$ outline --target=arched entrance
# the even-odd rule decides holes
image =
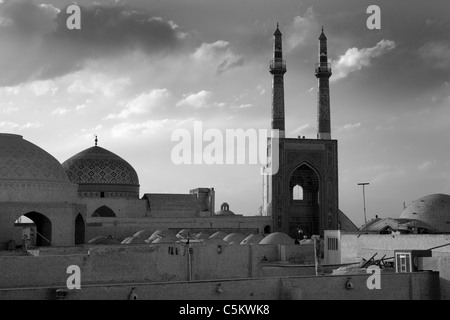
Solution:
[[[307,164],[303,163],[293,171],[289,180],[289,188],[291,197],[289,209],[289,235],[295,239],[301,239],[305,236],[309,237],[320,232],[319,218],[320,214],[319,199],[319,187],[320,183],[319,177],[315,170]]]
[[[51,246],[52,236],[52,225],[51,220],[44,215],[40,213],[36,212],[29,212],[20,217],[15,223],[24,223],[23,219],[28,221],[24,222],[29,225],[30,229],[30,240],[32,245],[41,246]],[[33,223],[28,223],[30,219]],[[24,217],[28,218],[29,220],[22,218]]]
[[[264,228],[263,232],[265,233],[263,234],[269,234],[271,233],[271,229],[270,225],[266,225]]]
[[[93,212],[92,217],[116,217],[116,216],[113,210],[106,206],[101,206],[103,207],[100,207]]]
[[[75,220],[75,245],[79,245],[84,244],[85,240],[85,223],[83,218],[81,214],[78,214]]]

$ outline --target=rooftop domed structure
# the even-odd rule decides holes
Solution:
[[[220,211],[218,211],[215,213],[216,215],[225,216],[235,216],[235,213],[230,210],[229,209],[229,204],[225,202],[223,203],[222,203]]]
[[[63,168],[58,160],[41,148],[26,140],[20,135],[2,133],[0,136],[0,185],[8,185],[4,188],[0,188],[0,196],[2,201],[27,202],[33,201],[38,202],[47,201],[74,200],[76,197],[76,185],[70,182]]]
[[[440,232],[450,232],[450,195],[442,194],[433,194],[425,196],[414,201],[407,207],[404,210],[400,216],[400,218],[409,219],[415,219],[426,223]]]
[[[233,243],[238,244],[240,244],[246,237],[246,236],[240,233],[232,233],[223,238],[223,240],[229,244]]]
[[[262,245],[268,244],[275,245],[280,245],[278,244],[287,245],[293,245],[295,244],[295,240],[288,235],[284,233],[280,232],[276,232],[270,234],[260,241],[259,244]]]
[[[98,146],[94,146],[78,153],[64,162],[62,165],[69,179],[73,182],[79,184],[78,194],[82,197],[98,197],[103,198],[107,197],[116,198],[139,198],[139,181],[137,173],[129,163],[117,155],[105,149]]]
[[[243,240],[242,240],[240,244],[242,245],[259,244],[259,243],[264,237],[263,235],[259,234],[252,234],[248,236]]]

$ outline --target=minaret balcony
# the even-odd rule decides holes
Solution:
[[[280,59],[274,59],[270,61],[270,70],[286,70],[286,60]]]
[[[315,68],[315,73],[316,75],[320,73],[327,73],[331,74],[332,73],[331,68],[331,64],[329,63],[316,63]]]

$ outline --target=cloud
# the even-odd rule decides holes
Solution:
[[[348,124],[346,124],[338,128],[337,127],[337,131],[344,131],[351,132],[356,130],[360,128],[361,127],[361,123],[353,123],[355,124],[350,123]]]
[[[135,98],[127,103],[124,110],[117,114],[109,114],[105,119],[120,119],[127,118],[131,115],[140,115],[149,113],[152,109],[164,106],[166,100],[171,94],[169,90],[165,89],[154,89],[149,92],[140,94]]]
[[[17,107],[12,105],[14,104],[10,101],[6,103],[0,103],[0,113],[3,114],[11,114],[16,112],[20,109]]]
[[[39,5],[30,0],[7,0],[1,2],[0,9],[1,26],[6,27],[12,31],[21,33],[23,35],[46,34],[56,31],[57,25],[55,20],[60,11],[59,9],[49,4],[41,4]]]
[[[360,70],[364,67],[370,67],[372,59],[383,55],[396,47],[395,42],[390,40],[384,40],[384,39],[379,42],[373,47],[369,48],[364,48],[360,50],[354,47],[347,50],[345,54],[340,56],[338,60],[332,61],[333,76],[332,76],[331,80],[334,81],[347,77],[347,75],[355,71]]]
[[[310,124],[308,123],[299,127],[292,132],[293,134],[300,135],[307,135],[312,134],[315,132],[316,128]]]
[[[288,35],[286,41],[287,47],[287,51],[290,51],[304,44],[309,40],[311,36],[319,31],[319,26],[316,20],[316,15],[314,12],[312,7],[309,7],[303,16],[300,15],[295,17],[291,24],[287,28],[286,34]]]
[[[213,95],[212,92],[211,92],[203,90],[196,93],[192,93],[184,95],[182,100],[178,101],[176,105],[176,107],[192,107],[196,109],[209,107],[211,105],[210,101]]]
[[[437,69],[446,69],[450,68],[450,44],[447,42],[428,42],[418,50],[419,56],[431,67]]]
[[[102,131],[103,127],[102,125],[98,125],[94,127],[89,129],[84,129],[86,128],[81,129],[81,133],[80,134],[76,134],[77,137],[87,139],[94,139],[94,136],[98,133]]]
[[[193,59],[199,62],[206,63],[210,63],[214,64],[216,68],[216,72],[219,74],[223,73],[232,68],[242,65],[244,61],[244,57],[235,53],[231,50],[230,44],[225,41],[219,40],[213,43],[202,43],[196,50],[192,55]]]
[[[42,127],[42,124],[38,122],[27,122],[26,124],[21,126],[21,129],[29,129],[38,128]]]
[[[45,95],[47,94],[54,95],[58,90],[58,89],[54,82],[50,80],[45,80],[47,81],[36,81],[30,84],[29,86],[30,90],[34,95],[39,96]]]
[[[264,95],[266,92],[266,90],[264,86],[262,85],[258,85],[256,88],[257,92],[261,95]]]
[[[155,133],[160,131],[163,129],[167,129],[180,122],[177,120],[163,119],[161,120],[150,120],[143,122],[137,123],[127,122],[121,123],[115,126],[111,129],[111,133],[113,137],[117,138],[121,138],[126,137],[133,135],[143,135],[151,133]]]
[[[234,105],[230,106],[230,109],[245,109],[250,108],[254,105],[250,104],[242,104],[238,105]]]
[[[183,36],[180,36],[181,28],[173,21],[165,21],[161,19],[153,19],[149,13],[143,11],[118,2],[106,4],[95,3],[89,6],[80,6],[82,19],[81,30],[69,30],[66,25],[68,15],[65,8],[60,10],[50,5],[43,4],[39,5],[30,0],[11,0],[0,3],[0,40],[3,48],[0,52],[0,86],[12,86],[25,82],[37,80],[47,80],[66,75],[85,68],[88,62],[101,59],[103,60],[116,58],[135,51],[140,51],[147,55],[164,54],[177,50],[183,46]]]
[[[72,94],[81,95],[98,95],[100,94],[107,97],[113,97],[117,95],[122,92],[125,88],[131,84],[131,80],[129,77],[125,77],[113,79],[106,75],[101,73],[97,73],[95,74],[79,74],[76,78],[67,88],[67,92]]]
[[[28,122],[22,125],[15,122],[9,121],[1,121],[0,124],[0,128],[3,130],[20,130],[29,129],[38,128],[42,126],[43,125],[38,122]]]
[[[60,107],[56,109],[51,112],[52,115],[64,115],[70,112],[70,110],[66,108]]]
[[[423,163],[417,166],[417,169],[423,171],[425,171],[429,169],[434,165],[436,161],[434,160],[432,161],[426,161]]]

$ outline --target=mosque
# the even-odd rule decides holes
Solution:
[[[17,134],[0,134],[0,247],[10,248],[26,239],[36,246],[67,246],[80,245],[98,236],[108,236],[121,241],[131,234],[142,229],[154,230],[158,229],[173,230],[187,229],[211,234],[217,231],[265,235],[275,232],[283,232],[295,239],[317,235],[323,236],[325,230],[357,231],[356,226],[338,208],[338,189],[337,140],[331,139],[329,80],[332,73],[327,56],[327,39],[322,28],[319,40],[319,53],[315,71],[318,82],[317,117],[318,121],[317,139],[293,138],[285,137],[284,76],[287,69],[282,50],[282,35],[277,25],[274,35],[273,57],[269,70],[273,78],[272,87],[272,130],[278,131],[279,140],[268,139],[268,156],[273,152],[279,152],[279,171],[274,175],[265,175],[263,186],[263,213],[252,217],[235,214],[227,203],[222,204],[219,211],[215,211],[215,188],[195,188],[184,194],[150,193],[141,193],[138,173],[127,161],[114,153],[99,146],[96,138],[95,145],[74,155],[61,164],[49,153]],[[445,197],[444,201],[428,200],[436,204],[431,207],[419,200],[417,208],[405,210],[403,216],[421,220],[442,228],[442,220],[449,216],[450,201]],[[449,222],[445,221],[443,232],[449,232]],[[32,220],[32,224],[22,221],[22,216]],[[436,213],[435,206],[445,207]],[[273,143],[278,143],[277,149]]]
[[[273,78],[272,105],[272,127],[275,139],[268,139],[268,158],[278,151],[279,167],[276,174],[263,176],[262,214],[251,216],[235,214],[227,203],[222,204],[219,211],[215,211],[215,188],[195,188],[185,194],[141,193],[138,173],[125,159],[99,146],[96,138],[95,145],[78,153],[61,163],[46,151],[16,134],[0,133],[0,278],[0,299],[187,299],[257,300],[279,299],[450,299],[450,237],[450,196],[441,194],[430,195],[417,200],[405,209],[399,218],[375,219],[360,230],[339,210],[338,189],[337,140],[331,139],[329,80],[332,71],[327,59],[327,39],[323,30],[319,38],[319,60],[314,69],[318,82],[317,116],[318,122],[317,139],[285,137],[284,80],[286,65],[282,52],[282,35],[277,25],[274,37],[274,55],[269,68]],[[383,270],[383,285],[379,291],[369,288],[365,267],[372,262],[379,266],[390,257],[395,260],[396,271]],[[79,266],[84,283],[80,291],[68,288],[68,266]],[[136,243],[137,235],[156,230],[145,242]],[[164,232],[178,232],[175,240],[158,236]],[[335,268],[344,265],[349,268],[344,274],[335,273]],[[110,242],[100,243],[93,241],[102,236]],[[269,161],[265,171],[269,173],[275,164]],[[373,260],[378,254],[381,258],[378,263]],[[195,232],[196,238],[190,237],[189,232]]]

